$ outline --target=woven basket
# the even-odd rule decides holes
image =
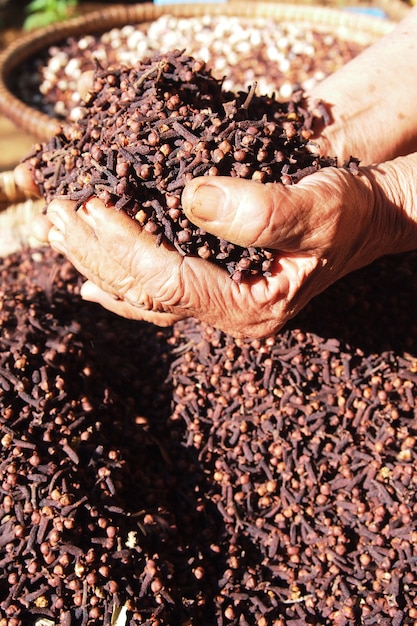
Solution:
[[[205,15],[218,16],[235,16],[249,18],[263,17],[279,21],[302,22],[317,26],[326,27],[331,31],[341,27],[348,29],[350,38],[354,41],[357,36],[366,34],[369,44],[388,32],[393,27],[393,22],[356,13],[315,6],[280,4],[265,2],[233,2],[225,4],[184,4],[161,6],[152,4],[122,5],[112,6],[38,30],[21,38],[9,46],[0,56],[0,112],[9,119],[18,127],[42,141],[46,140],[62,128],[63,123],[26,105],[11,92],[8,86],[8,80],[12,73],[16,73],[22,63],[53,44],[57,44],[70,36],[100,33],[129,24],[142,24],[154,21],[165,13],[178,17],[196,17]]]
[[[19,202],[15,204],[9,205],[3,209],[0,205],[0,257],[4,257],[21,249],[26,246],[36,246],[41,244],[35,238],[32,231],[33,220],[36,216],[41,214],[45,204],[43,200],[28,199],[23,202]]]
[[[17,186],[14,180],[13,171],[0,172],[0,258],[17,251],[26,245],[33,245],[37,243],[32,235],[32,223],[35,216],[41,213],[45,205],[44,201],[30,196],[28,193]]]
[[[29,193],[17,186],[14,179],[13,171],[0,172],[0,209],[5,206],[23,201],[31,197]]]

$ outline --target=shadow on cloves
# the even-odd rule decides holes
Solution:
[[[214,599],[219,592],[219,583],[227,569],[229,534],[225,527],[225,522],[217,508],[206,496],[212,489],[212,477],[205,472],[195,447],[185,443],[189,437],[184,422],[171,420],[173,388],[169,376],[170,363],[174,357],[169,342],[171,331],[115,318],[101,310],[98,315],[97,332],[91,339],[96,362],[102,363],[102,373],[97,379],[104,389],[100,393],[104,398],[106,384],[110,392],[109,404],[113,404],[112,411],[103,412],[96,458],[88,445],[85,456],[80,455],[85,469],[82,479],[90,506],[95,506],[108,525],[118,528],[118,543],[108,545],[102,543],[99,551],[111,568],[111,575],[118,583],[120,591],[119,602],[132,599],[145,625],[155,620],[174,626],[193,621],[215,626],[218,622]],[[86,554],[94,541],[104,536],[94,529],[87,540],[74,539]],[[120,458],[106,460],[106,453],[112,449],[120,450]],[[92,526],[87,513],[83,521],[84,529]],[[106,368],[106,356],[111,355],[111,369]],[[113,330],[105,335],[100,331],[102,326]],[[125,341],[130,332],[130,347]]]
[[[80,280],[70,265],[48,249],[35,254],[27,251],[2,261],[3,294],[0,343],[3,374],[23,383],[16,387],[0,376],[0,426],[8,432],[8,443],[0,448],[1,467],[19,465],[16,480],[1,492],[0,507],[6,494],[12,496],[8,518],[18,519],[24,531],[20,536],[1,537],[10,544],[8,553],[2,553],[0,606],[16,606],[16,616],[28,625],[39,621],[39,607],[29,600],[34,586],[43,588],[46,601],[41,613],[54,620],[62,607],[61,623],[87,623],[87,617],[97,613],[101,619],[93,623],[110,623],[114,607],[130,599],[141,613],[141,624],[156,624],[155,620],[174,626],[189,622],[218,624],[214,600],[227,567],[229,537],[222,516],[206,496],[210,489],[210,476],[204,472],[195,447],[185,444],[187,429],[183,422],[171,420],[173,388],[167,377],[171,361],[171,331],[124,320],[80,299],[78,295]],[[22,579],[16,588],[7,583],[9,574]],[[27,562],[40,564],[27,571]],[[94,592],[100,588],[100,600]]]
[[[415,312],[417,300],[417,252],[382,258],[369,266],[348,275],[333,285],[317,297],[290,322],[289,328],[298,328],[326,337],[336,338],[352,347],[357,347],[368,353],[381,353],[385,351],[400,353],[406,352],[413,355],[417,355],[417,324]]]

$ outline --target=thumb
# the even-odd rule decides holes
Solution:
[[[197,226],[219,237],[243,247],[253,246],[275,248],[281,248],[290,232],[294,233],[294,227],[300,228],[300,210],[296,211],[290,189],[280,184],[262,184],[253,181],[229,177],[199,177],[186,184],[182,197],[182,205],[187,218]]]

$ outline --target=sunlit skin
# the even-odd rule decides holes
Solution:
[[[317,294],[344,275],[384,255],[417,249],[417,152],[417,117],[408,111],[409,103],[417,100],[417,8],[393,32],[318,86],[309,96],[310,102],[323,98],[331,110],[333,122],[327,129],[317,129],[317,141],[322,154],[338,155],[340,162],[352,155],[361,157],[364,165],[356,176],[343,169],[327,168],[305,178],[296,185],[267,184],[229,178],[197,178],[187,185],[182,196],[182,205],[189,219],[209,232],[242,246],[262,246],[277,251],[271,275],[235,283],[226,271],[200,258],[184,257],[167,245],[155,246],[155,237],[144,231],[134,220],[93,198],[77,211],[73,202],[57,198],[49,204],[46,216],[34,226],[39,237],[64,254],[87,279],[82,289],[83,298],[99,303],[118,315],[168,326],[179,319],[192,316],[216,326],[235,336],[265,336],[276,332]],[[16,170],[16,181],[23,187],[33,187],[31,174],[23,165]]]

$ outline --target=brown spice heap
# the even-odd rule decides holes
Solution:
[[[84,626],[109,624],[117,606],[127,606],[126,626],[170,626],[187,623],[208,626],[304,626],[315,623],[326,626],[416,626],[416,597],[417,521],[417,326],[414,306],[417,298],[416,253],[386,258],[341,280],[318,298],[279,336],[263,340],[236,340],[208,326],[189,319],[168,330],[124,320],[79,299],[80,278],[68,262],[49,249],[22,252],[0,261],[0,626],[38,626],[43,623]]]
[[[67,196],[80,204],[95,194],[107,204],[125,211],[146,229],[171,243],[183,254],[198,255],[227,267],[233,279],[239,281],[245,275],[269,274],[273,257],[271,251],[252,248],[244,249],[219,239],[192,225],[184,216],[181,205],[181,192],[188,181],[200,175],[240,177],[263,183],[274,181],[290,184],[323,167],[336,165],[336,159],[318,157],[307,144],[311,134],[312,114],[302,107],[300,92],[288,103],[280,103],[272,97],[255,95],[255,89],[236,94],[222,90],[222,83],[207,70],[204,63],[176,51],[163,56],[155,56],[132,68],[96,69],[94,88],[85,105],[81,117],[68,132],[59,134],[43,145],[39,145],[27,159],[34,169],[36,182],[48,201],[55,196]]]

